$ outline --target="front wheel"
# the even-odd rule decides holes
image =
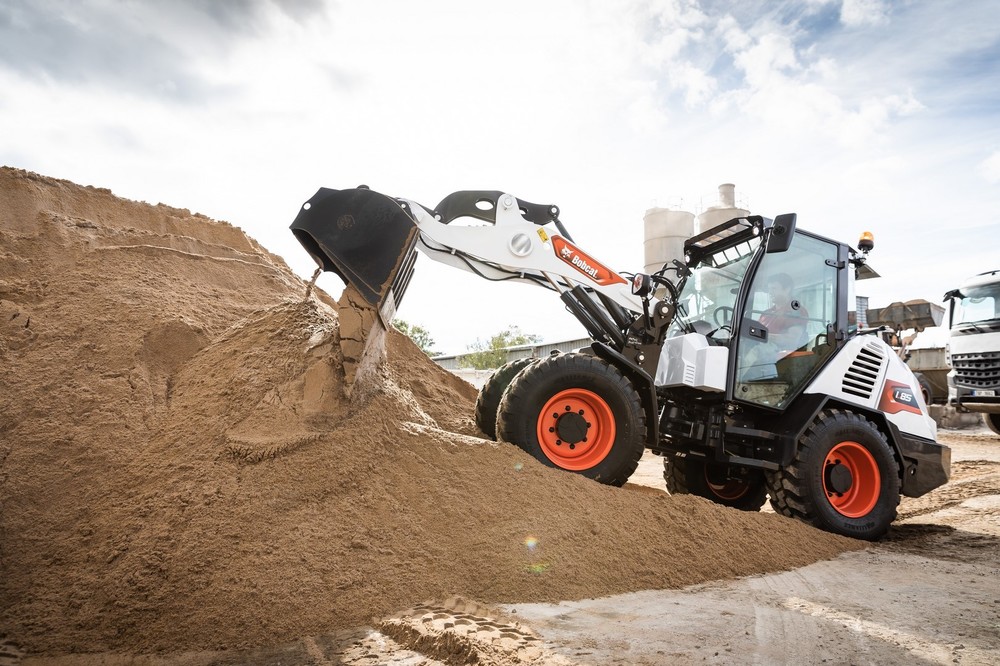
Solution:
[[[800,438],[794,459],[786,468],[766,474],[772,507],[779,513],[800,519],[822,529],[858,539],[875,540],[883,536],[896,516],[900,497],[899,466],[884,434],[870,421],[860,415],[835,409],[823,411]]]
[[[764,475],[761,470],[745,468],[737,468],[717,463],[711,463],[699,458],[687,457],[664,456],[664,475],[666,490],[671,494],[693,494],[710,500],[718,504],[746,511],[759,511],[767,499],[767,489]]]
[[[985,424],[993,433],[1000,435],[1000,414],[994,413],[983,413],[982,417]]]
[[[609,485],[622,486],[636,468],[644,448],[645,432],[645,416],[637,393],[630,382],[617,368],[594,356],[574,353],[548,357],[521,371],[506,390],[500,403],[497,420],[497,437],[518,446],[546,465],[572,471]]]

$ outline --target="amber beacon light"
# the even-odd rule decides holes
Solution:
[[[862,233],[858,242],[858,249],[866,253],[870,251],[874,248],[874,238],[872,232],[866,231]]]

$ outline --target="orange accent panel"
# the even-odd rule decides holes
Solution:
[[[616,283],[627,284],[626,280],[616,272],[608,268],[585,253],[565,239],[559,236],[552,236],[553,248],[557,257],[599,285],[605,286]]]
[[[894,414],[903,411],[918,414],[922,413],[916,398],[916,393],[910,385],[899,382],[887,380],[884,385],[879,405],[879,409],[884,412],[890,414]]]

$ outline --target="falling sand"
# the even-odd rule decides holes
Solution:
[[[283,262],[233,226],[184,210],[123,200],[105,191],[3,167],[0,183],[0,630],[34,654],[174,651],[275,645],[300,637],[364,624],[427,599],[459,595],[487,603],[549,601],[670,587],[802,566],[862,545],[772,514],[750,514],[726,509],[694,497],[609,487],[541,465],[514,446],[485,440],[472,421],[476,389],[432,363],[407,338],[391,330],[385,339],[387,361],[371,369],[366,391],[349,390],[357,359],[332,299],[298,279]]]

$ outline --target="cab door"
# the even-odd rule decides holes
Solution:
[[[845,246],[802,231],[797,230],[787,251],[766,253],[757,267],[742,306],[741,322],[737,338],[736,359],[733,380],[733,399],[775,409],[784,409],[835,350],[840,327],[841,293],[846,287],[846,255]]]

